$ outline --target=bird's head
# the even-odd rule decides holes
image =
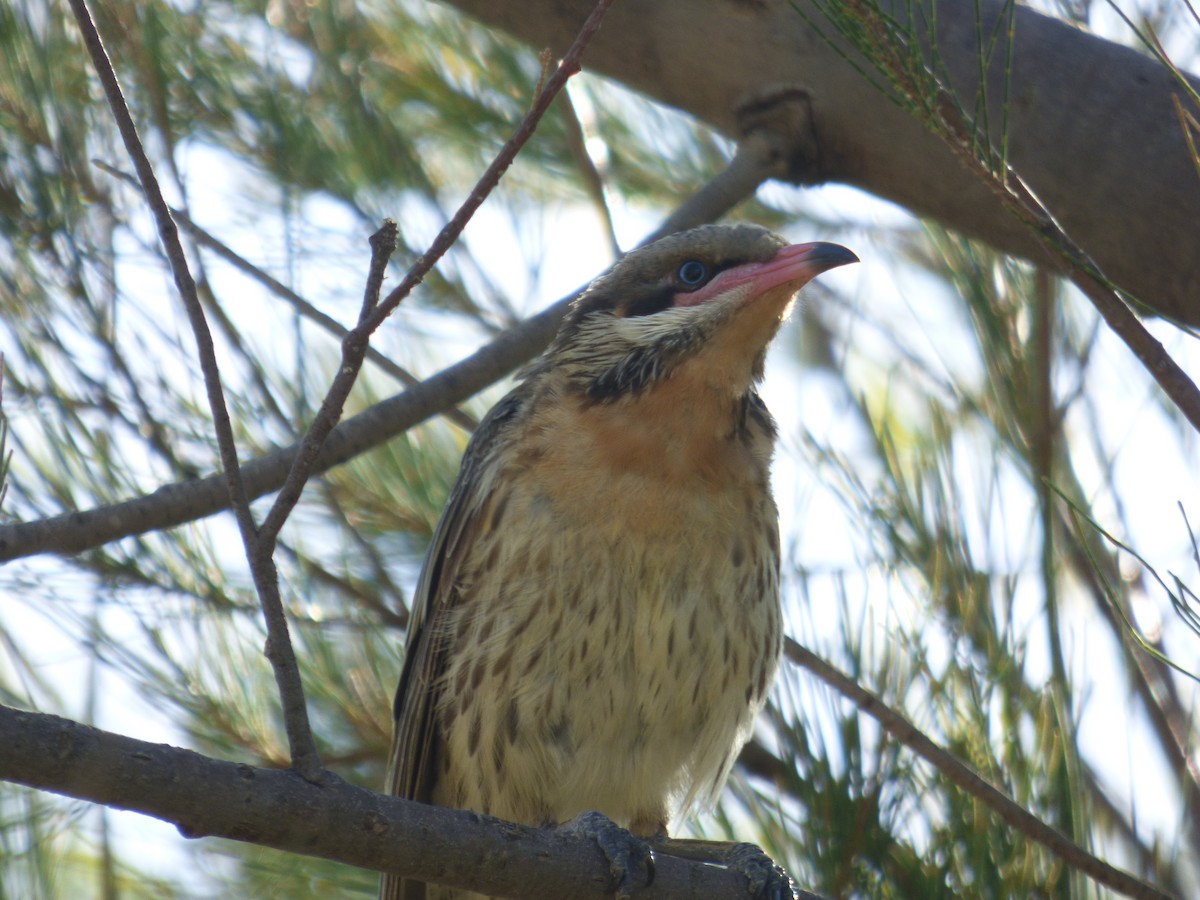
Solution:
[[[606,403],[640,395],[666,380],[683,374],[719,393],[740,397],[762,376],[766,347],[777,331],[797,290],[821,272],[859,260],[848,249],[832,243],[789,244],[782,238],[758,226],[745,224],[729,226],[711,225],[669,236],[626,255],[587,289],[573,304],[552,346],[536,369],[554,369],[564,374],[573,390],[580,390],[591,402]]]

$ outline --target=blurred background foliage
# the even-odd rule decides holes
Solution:
[[[1078,842],[1186,897],[1200,892],[1200,781],[1195,760],[1194,683],[1144,649],[1196,671],[1199,644],[1174,606],[1187,604],[1200,561],[1181,510],[1196,519],[1196,437],[1081,297],[1054,277],[848,189],[767,187],[735,212],[801,239],[833,239],[855,248],[865,264],[814,286],[773,353],[766,394],[783,427],[775,480],[788,537],[785,565],[789,633],[878,693],[995,784]],[[401,225],[393,281],[464,195],[527,107],[540,73],[537,53],[439,6],[416,0],[177,0],[95,4],[94,11],[169,200],[242,257],[344,324],[353,322],[366,272],[367,236],[386,215]],[[21,521],[104,504],[213,471],[217,454],[191,341],[140,196],[93,159],[122,170],[126,162],[65,3],[0,3],[0,331],[10,462],[0,521]],[[254,764],[286,765],[286,751],[260,617],[230,517],[123,540],[69,559],[33,558],[0,568],[0,700]],[[689,821],[695,831],[761,841],[809,889],[834,897],[1101,897],[1108,895],[998,820],[804,673],[785,665],[763,727],[718,810]],[[377,349],[420,378],[591,277],[724,165],[733,147],[689,118],[587,73],[575,79],[468,234],[377,337]],[[321,754],[341,776],[379,788],[410,590],[468,432],[440,417],[312,482],[280,544],[279,560]],[[374,874],[216,840],[192,846],[145,819],[0,785],[0,897],[329,897],[373,894]],[[205,246],[188,248],[213,328],[243,459],[293,441],[312,417],[337,362],[337,339]],[[1193,53],[1174,61],[1194,68],[1197,24],[1166,1],[1122,10]],[[403,387],[367,363],[349,413]],[[1084,1],[1047,9],[1084,25],[1115,27],[1111,9]],[[1184,366],[1200,360],[1189,337],[1157,322],[1154,331]],[[1100,535],[1094,520],[1145,558],[1144,563]],[[478,417],[502,387],[468,404]]]

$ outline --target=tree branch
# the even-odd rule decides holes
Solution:
[[[1007,124],[1009,161],[1083,249],[1120,288],[1174,320],[1200,324],[1200,254],[1195,253],[1195,223],[1200,220],[1200,186],[1171,98],[1181,91],[1173,73],[1153,59],[1021,5],[1015,6],[1010,91],[1003,65],[980,66],[976,27],[988,33],[1013,5],[1004,0],[937,3],[936,34],[921,39],[936,45],[955,94],[964,98],[985,97],[992,125]],[[822,165],[808,180],[849,183],[1012,254],[1040,259],[1038,241],[1007,214],[987,187],[956,162],[952,152],[847,61],[843,44],[824,41],[810,22],[820,20],[819,3],[698,3],[694,0],[625,0],[614,9],[589,53],[589,67],[657,100],[683,110],[733,138],[742,137],[738,113],[748,99],[790,84],[809,93]],[[535,46],[565,46],[585,0],[450,0],[452,5]],[[882,0],[879,5],[905,19],[912,5]]]
[[[412,387],[339,424],[330,433],[313,465],[312,474],[323,472],[389,440],[412,427],[479,392],[547,347],[576,292],[507,330],[478,351]],[[25,523],[0,526],[0,562],[45,553],[76,554],[127,536],[172,527],[212,515],[228,508],[228,496],[218,475],[166,485],[147,495],[114,504]],[[682,205],[646,241],[715,220],[755,191],[760,184],[777,173],[779,162],[774,150],[764,150],[763,137],[751,135],[740,147],[727,168]],[[295,443],[241,466],[246,495],[255,499],[282,486],[298,448]]]
[[[936,768],[947,779],[990,808],[1006,824],[1040,844],[1064,862],[1118,893],[1141,900],[1172,900],[1172,895],[1094,856],[998,790],[948,751],[938,745],[902,715],[840,671],[789,637],[785,639],[785,655],[789,661],[815,675],[873,718],[893,737]]]
[[[273,555],[275,534],[261,532],[253,520],[238,461],[236,444],[221,382],[213,340],[175,224],[118,83],[118,79],[84,0],[70,0],[75,18],[106,95],[111,110],[149,206],[195,338],[225,481],[268,630],[267,652],[281,696],[292,763],[307,779],[319,779],[322,770],[312,735],[298,667],[288,633]]]
[[[599,898],[609,894],[610,868],[594,841],[561,830],[532,828],[465,811],[438,808],[375,793],[338,781],[315,786],[291,770],[265,769],[206,757],[195,752],[110,733],[55,716],[0,707],[0,779],[152,816],[175,824],[186,838],[221,837],[376,870],[394,871],[410,877],[502,897],[531,898]],[[745,878],[728,870],[657,853],[655,881],[637,896],[646,900],[669,898],[745,898]]]

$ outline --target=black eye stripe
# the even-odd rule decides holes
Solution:
[[[696,259],[686,259],[676,265],[668,277],[668,283],[652,288],[648,287],[631,299],[618,310],[618,315],[625,317],[636,317],[652,315],[672,307],[676,293],[694,291],[708,284],[720,273],[739,264],[739,261],[704,262]]]
[[[667,286],[663,286],[656,289],[648,290],[638,295],[625,307],[624,317],[636,317],[650,315],[660,312],[672,306],[675,292],[674,288]]]

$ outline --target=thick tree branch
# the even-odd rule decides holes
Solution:
[[[976,10],[986,32],[1006,14],[1003,0],[938,2],[936,45],[952,90],[967,102],[984,95],[993,132],[1006,123],[1008,160],[1065,229],[1116,285],[1156,310],[1183,322],[1200,323],[1200,254],[1195,253],[1195,228],[1200,219],[1200,187],[1171,98],[1180,91],[1174,75],[1158,62],[1020,5],[1016,7],[1011,81],[1006,89],[1004,65],[981,66],[977,55]],[[682,109],[734,138],[742,136],[739,112],[758,97],[789,85],[809,95],[820,163],[806,180],[849,183],[1017,255],[1040,258],[1036,238],[1004,211],[997,198],[931,132],[857,72],[806,20],[822,21],[813,3],[732,3],[727,0],[626,0],[615,7],[589,53],[589,67],[661,101]],[[449,0],[453,5],[536,46],[566,46],[586,0]],[[906,4],[882,4],[901,19],[907,18]],[[987,85],[980,91],[980,71],[986,67]],[[999,133],[988,136],[999,147]]]
[[[608,862],[593,841],[557,830],[539,830],[464,811],[432,807],[367,791],[335,779],[316,786],[290,770],[266,769],[209,758],[195,752],[109,733],[55,716],[0,707],[0,779],[143,814],[174,823],[186,837],[222,837],[376,870],[392,870],[412,877],[504,897],[535,898],[601,898],[609,892]],[[641,898],[737,898],[746,896],[746,880],[732,871],[657,854],[655,882],[637,895]]]

